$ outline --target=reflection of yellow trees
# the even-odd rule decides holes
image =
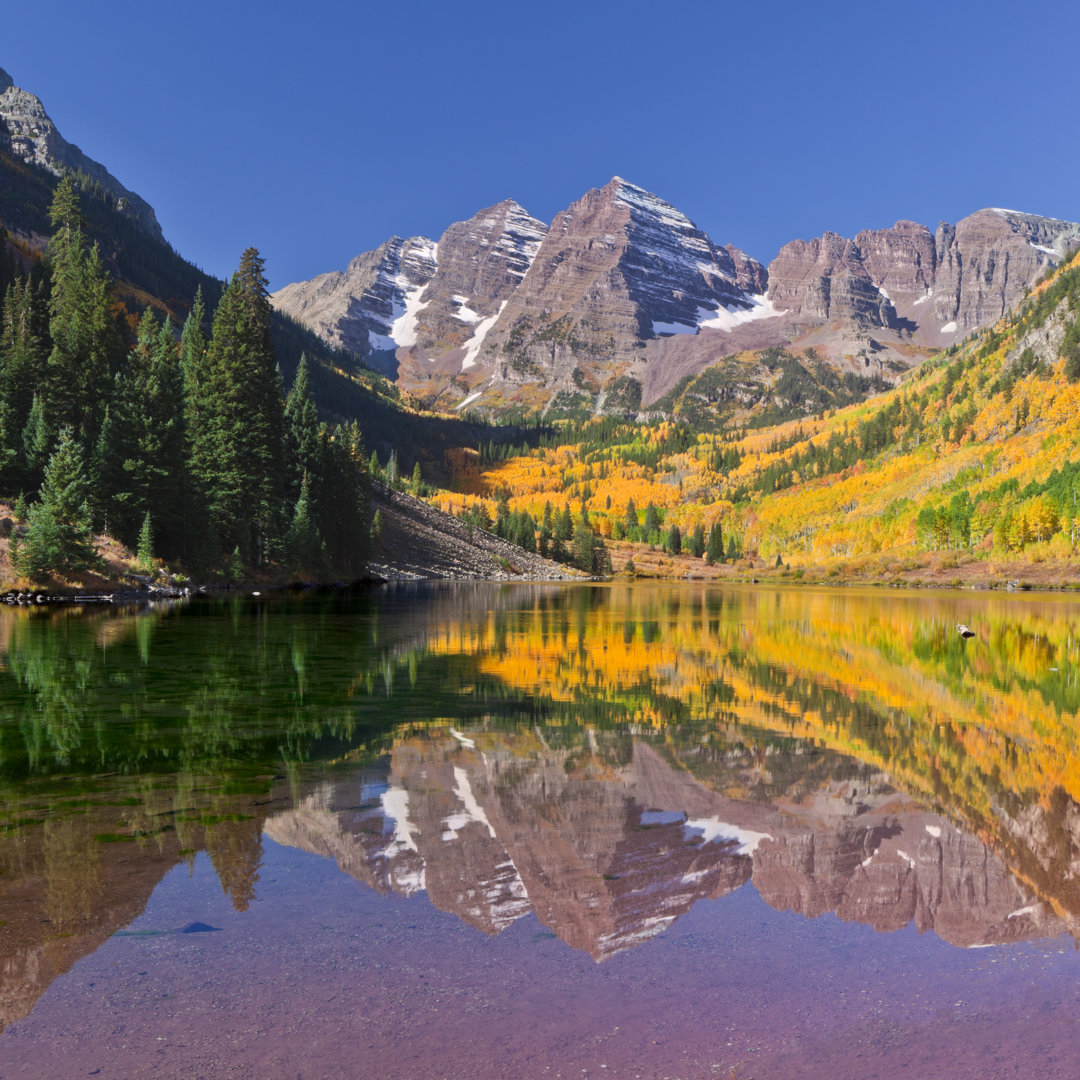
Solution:
[[[1080,651],[1080,611],[1064,599],[1039,603],[1000,599],[964,608],[964,600],[799,592],[711,592],[705,588],[661,589],[619,587],[584,591],[589,603],[535,601],[531,610],[437,628],[428,641],[432,654],[472,656],[477,673],[554,703],[606,703],[610,718],[635,725],[734,722],[812,739],[886,768],[911,788],[934,798],[954,787],[977,817],[989,820],[1002,793],[1037,795],[1045,801],[1057,787],[1080,803],[1080,763],[1077,746],[1080,700],[1074,664]],[[977,623],[979,637],[966,643],[954,633],[957,620]]]

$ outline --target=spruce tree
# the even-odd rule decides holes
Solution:
[[[307,357],[302,353],[293,384],[286,401],[285,412],[287,447],[287,493],[294,499],[299,497],[300,488],[306,476],[311,481],[317,474],[320,457],[320,430],[317,407],[311,390]]]
[[[98,437],[105,403],[102,391],[122,362],[122,340],[112,314],[111,282],[96,244],[87,251],[79,202],[70,176],[65,176],[57,187],[49,214],[55,230],[48,249],[52,284],[49,307],[49,334],[52,346],[46,365],[46,389],[50,416],[57,425],[69,425],[84,445],[93,446]]]
[[[716,521],[710,528],[706,550],[706,561],[710,566],[724,559],[724,547],[722,526]]]
[[[149,574],[153,569],[154,555],[154,547],[151,512],[147,509],[139,534],[137,552],[137,561],[139,568]]]
[[[192,465],[207,503],[211,525],[226,548],[239,549],[241,558],[257,566],[267,561],[283,537],[284,413],[281,382],[270,342],[270,307],[261,257],[254,248],[246,250],[215,311],[211,342],[208,350],[205,394],[200,388],[206,415],[199,418],[199,446]]]
[[[303,479],[286,540],[286,562],[294,571],[322,572],[326,566],[326,551],[316,525],[310,492],[309,480],[306,474]]]
[[[682,551],[682,541],[681,532],[677,524],[672,524],[667,536],[666,548],[671,555],[680,555]]]
[[[706,540],[703,524],[699,522],[695,527],[687,541],[686,548],[692,557],[696,558],[701,558],[705,552],[706,548]]]
[[[34,395],[27,420],[21,435],[23,467],[22,477],[26,491],[35,491],[40,487],[53,445],[53,437],[52,428],[47,418],[44,400],[40,395]]]
[[[27,517],[28,532],[19,554],[18,571],[35,581],[43,581],[52,575],[92,568],[98,561],[93,544],[93,535],[87,501],[87,483],[80,449],[71,429],[66,427],[61,431],[57,447],[46,468],[39,500],[30,507]]]
[[[5,490],[16,490],[28,486],[22,437],[31,409],[34,396],[44,379],[45,362],[48,354],[47,305],[40,289],[33,286],[29,278],[17,279],[7,290],[0,319],[0,449],[12,452],[2,475]]]
[[[647,505],[643,524],[642,528],[647,542],[652,543],[657,542],[653,537],[658,535],[660,526],[659,515],[657,509],[651,500]]]

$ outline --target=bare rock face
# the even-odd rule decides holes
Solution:
[[[643,344],[653,339],[697,335],[703,330],[727,330],[770,313],[749,289],[763,284],[765,269],[738,250],[718,247],[681,212],[645,190],[615,176],[605,187],[593,190],[557,215],[529,270],[488,335],[478,360],[492,372],[492,385],[540,384],[549,402],[560,392],[597,401],[610,381],[643,359]]]
[[[378,248],[355,257],[345,270],[321,275],[307,282],[290,284],[271,295],[271,301],[277,309],[308,326],[330,344],[365,357],[376,351],[393,350],[400,345],[415,345],[421,294],[435,275],[437,246],[425,237],[393,237]]]
[[[733,245],[724,245],[723,250],[730,256],[735,269],[737,282],[745,292],[756,296],[765,294],[768,286],[768,270],[761,263]]]
[[[861,254],[863,266],[877,289],[894,306],[894,324],[898,319],[918,323],[919,307],[925,304],[934,287],[937,263],[935,239],[926,226],[908,221],[899,221],[889,229],[860,231],[854,239]]]
[[[891,303],[879,290],[863,262],[862,252],[857,244],[828,231],[820,238],[808,242],[797,240],[785,245],[769,268],[769,296],[775,305],[801,317],[803,321],[820,322],[844,318],[876,326],[889,326],[894,318]]]
[[[933,315],[942,333],[963,336],[975,328],[991,325],[1019,303],[1025,292],[1048,266],[1055,265],[1080,244],[1080,225],[1004,209],[983,209],[961,220],[954,228],[943,222],[939,227],[936,239],[936,256],[939,267],[933,290]]]
[[[287,285],[270,297],[275,307],[311,328],[330,343],[364,357],[406,350],[426,374],[425,363],[445,352],[460,348],[458,367],[469,362],[504,303],[524,277],[547,228],[510,199],[449,227],[437,243],[422,237],[393,238],[379,248],[354,258],[345,271],[322,275],[310,281]],[[391,360],[392,373],[396,374],[397,364]]]
[[[469,342],[494,317],[525,276],[547,231],[547,226],[530,215],[512,199],[480,211],[470,220],[451,225],[438,241],[438,268],[422,298],[423,307],[418,317],[417,349],[426,354],[436,354]]]
[[[153,208],[139,196],[128,189],[99,163],[91,159],[76,146],[65,140],[47,114],[41,101],[34,95],[16,86],[10,76],[0,68],[0,119],[7,130],[6,137],[0,132],[0,143],[16,157],[58,176],[67,171],[80,171],[115,196],[117,209],[131,218],[146,232],[159,241],[164,238]]]
[[[769,268],[769,300],[787,310],[793,321],[805,328],[839,318],[860,326],[875,326],[932,348],[951,343],[979,328],[993,324],[1021,301],[1026,291],[1044,271],[1080,246],[1080,225],[1013,211],[990,209],[977,211],[954,226],[942,221],[933,237],[924,225],[901,220],[889,229],[860,231],[853,242],[831,233],[810,242],[794,241],[784,247]]]

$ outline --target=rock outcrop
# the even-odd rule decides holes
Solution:
[[[786,244],[769,267],[769,297],[774,304],[788,312],[791,317],[810,323],[823,323],[833,319],[846,319],[879,327],[891,326],[896,317],[891,304],[874,283],[863,262],[861,250],[854,242],[833,233],[808,242],[797,240]]]
[[[128,216],[155,239],[163,240],[163,234],[153,209],[145,200],[127,188],[103,166],[86,155],[75,145],[65,140],[49,117],[40,99],[15,85],[12,77],[0,68],[0,144],[16,157],[58,176],[66,172],[79,172],[110,193],[116,201],[117,209]]]
[[[942,221],[934,235],[923,225],[901,220],[889,229],[860,231],[852,242],[831,233],[810,242],[794,241],[784,246],[769,268],[769,299],[804,328],[837,319],[897,332],[899,336],[928,346],[948,345],[978,328],[991,325],[1020,303],[1026,291],[1044,271],[1080,246],[1080,225],[1008,210],[980,210],[953,225]]]

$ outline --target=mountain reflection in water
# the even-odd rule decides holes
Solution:
[[[136,917],[167,870],[205,851],[237,911],[258,899],[262,836],[333,857],[346,873],[378,890],[410,895],[424,889],[434,905],[494,934],[530,912],[568,944],[600,960],[656,936],[700,899],[721,897],[750,882],[769,905],[813,917],[828,912],[887,931],[913,924],[961,947],[1078,931],[1080,842],[1077,659],[1080,607],[1066,598],[727,589],[687,586],[459,586],[256,603],[198,604],[146,614],[0,611],[0,1026],[24,1017],[50,982]],[[977,629],[966,643],[954,632],[959,621]]]
[[[435,732],[403,740],[393,748],[384,782],[370,773],[323,784],[293,809],[268,819],[263,832],[278,842],[335,858],[341,870],[374,889],[409,895],[425,888],[433,905],[490,934],[531,912],[568,944],[599,960],[658,935],[699,900],[721,897],[750,881],[770,906],[812,917],[829,911],[888,932],[913,923],[961,947],[985,945],[1060,932],[1065,928],[980,842],[891,787],[882,774],[848,767],[849,779],[807,784],[807,773],[820,772],[822,753],[804,745],[777,749],[733,745],[725,757],[731,784],[775,763],[793,781],[791,793],[762,800],[730,797],[701,783],[671,758],[664,744],[634,737],[627,748],[595,734],[589,746],[550,750],[537,732]]]

